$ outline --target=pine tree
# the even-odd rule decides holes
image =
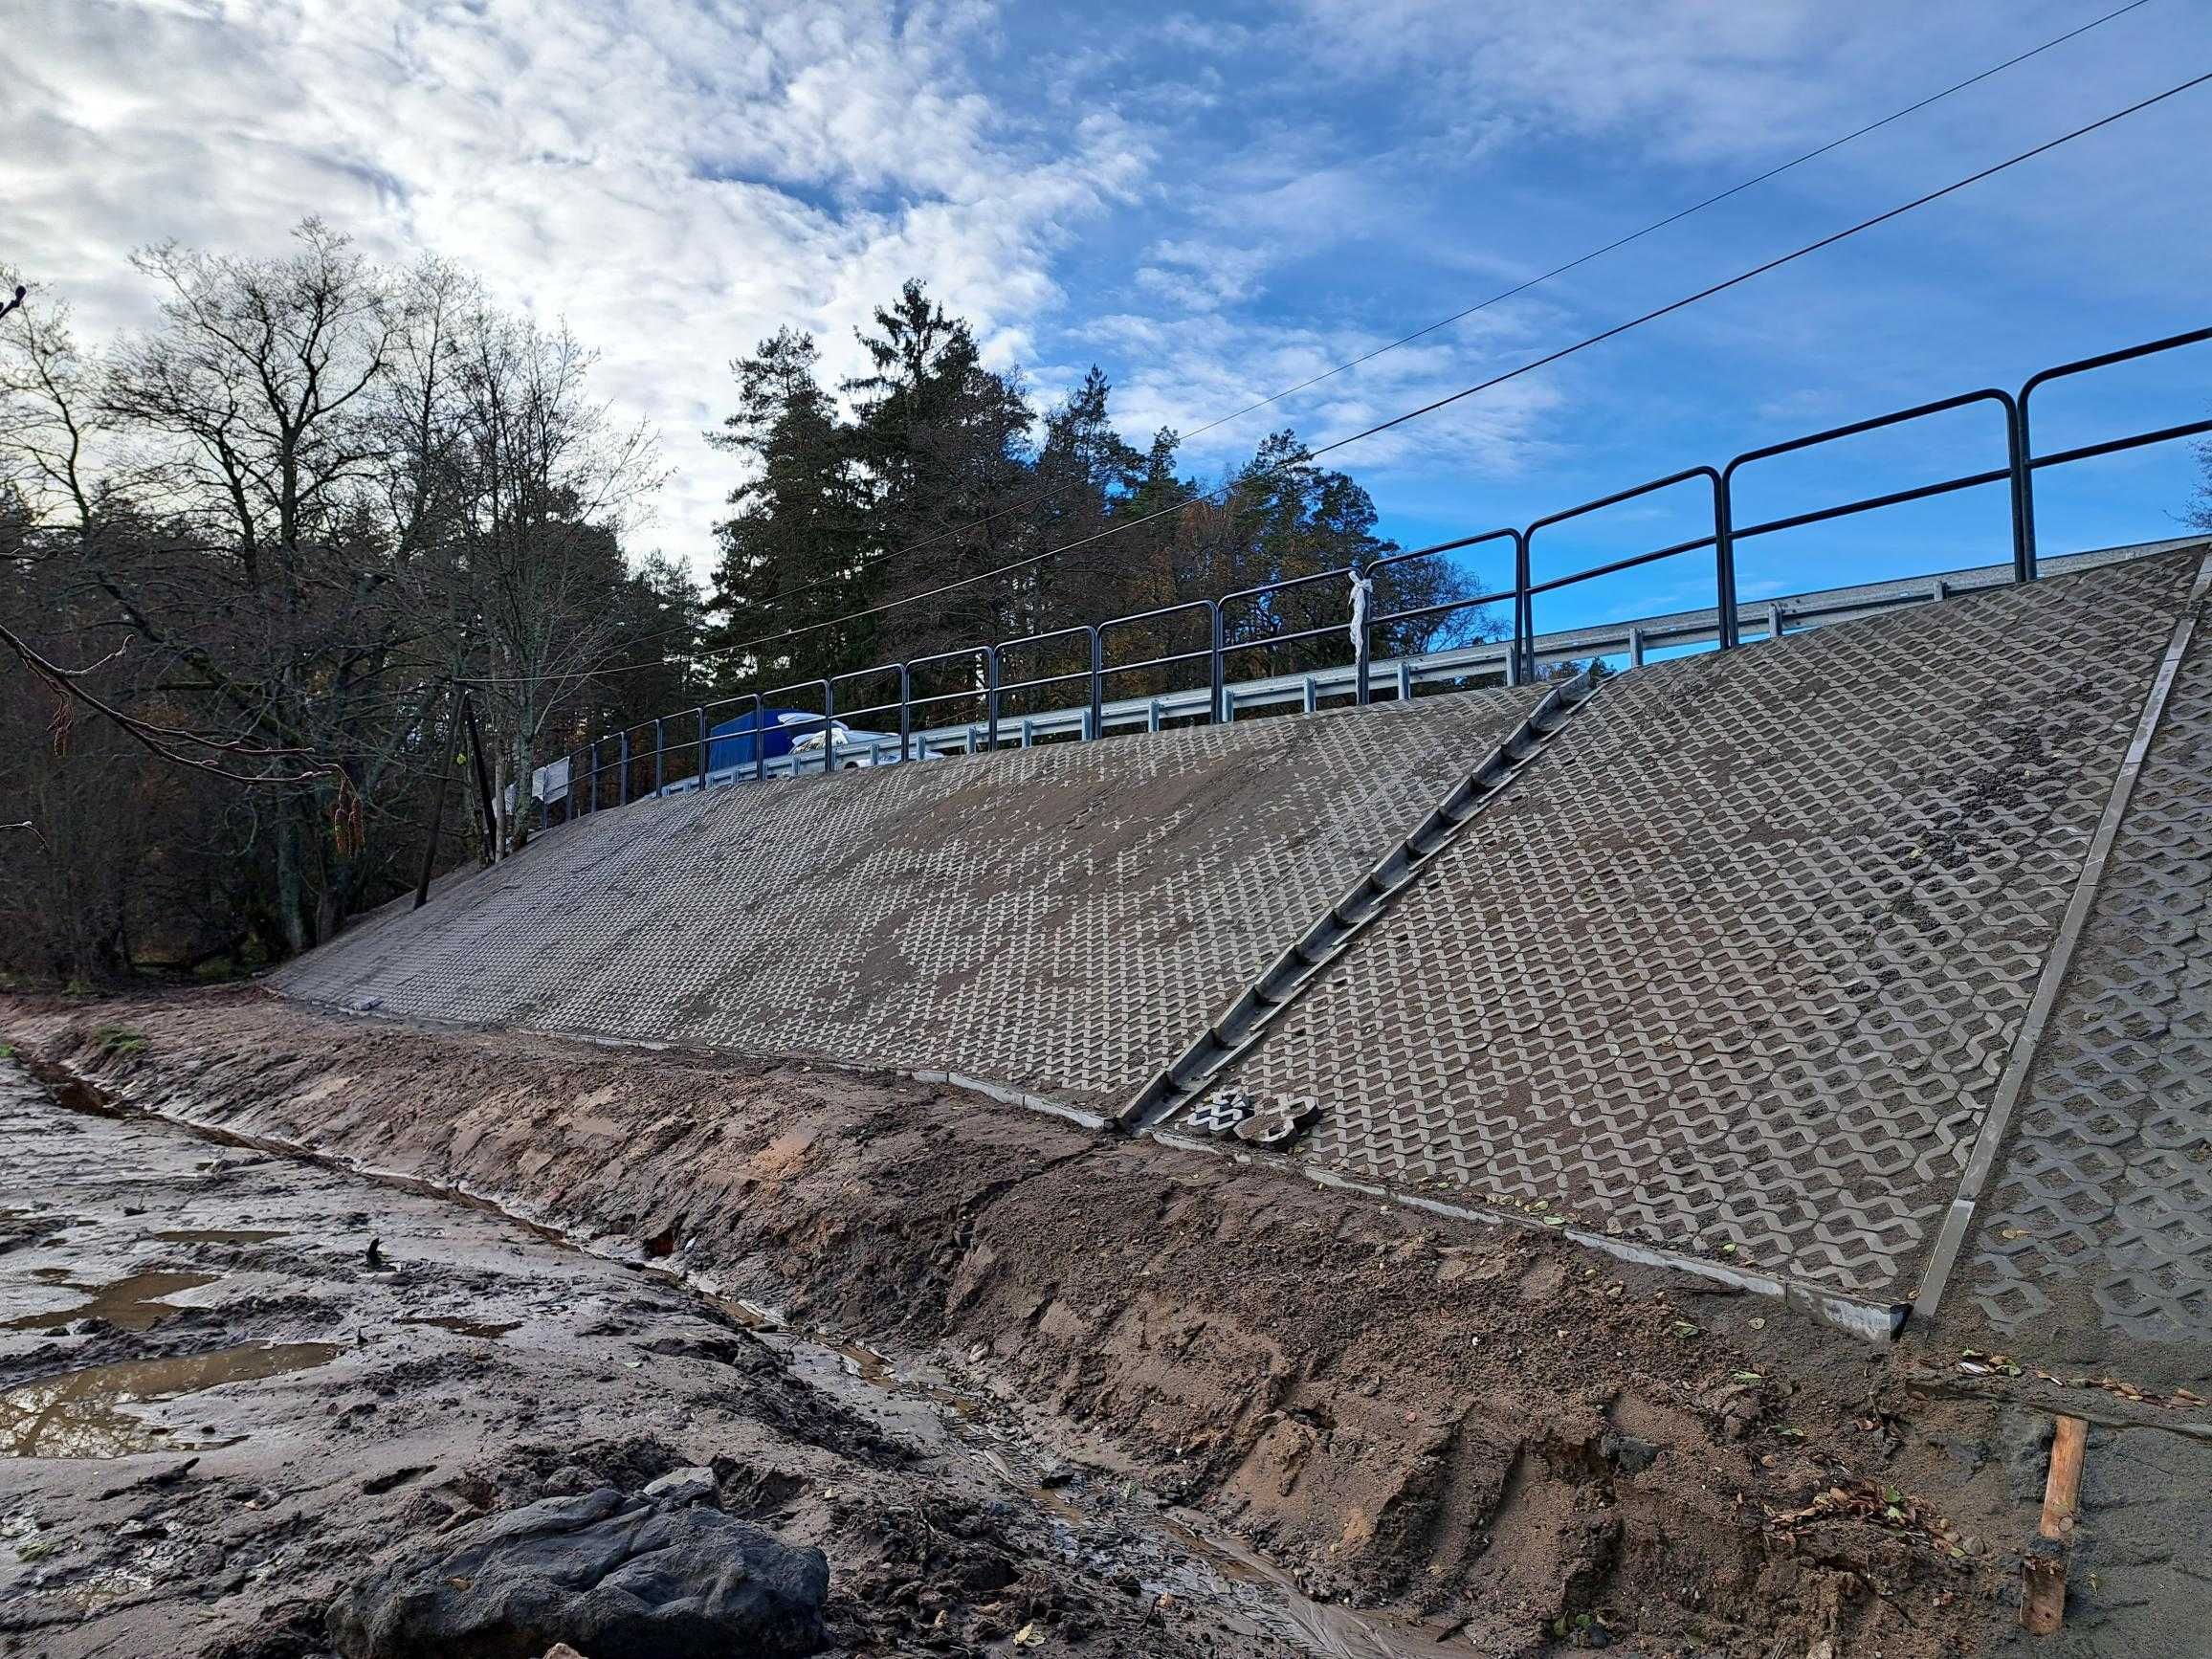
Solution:
[[[859,336],[874,368],[842,387],[854,407],[855,453],[869,485],[872,539],[882,561],[882,593],[887,599],[920,594],[1009,563],[1026,551],[1026,518],[1016,508],[1032,484],[1029,432],[1033,420],[1017,377],[985,369],[968,323],[948,317],[918,281],[908,281],[896,302],[874,312],[875,334]],[[1022,620],[1012,587],[989,581],[919,601],[894,612],[901,657],[1003,638]]]
[[[818,349],[811,338],[788,327],[760,344],[754,355],[732,364],[739,384],[739,408],[708,441],[752,460],[757,472],[730,493],[733,515],[716,527],[721,550],[706,608],[720,620],[706,638],[712,648],[789,631],[791,637],[725,658],[725,675],[767,685],[815,677],[857,665],[876,644],[872,630],[848,625],[831,630],[809,626],[869,606],[875,591],[875,576],[867,566],[869,492],[855,475],[855,438],[816,379]]]

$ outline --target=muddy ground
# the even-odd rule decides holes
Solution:
[[[109,1005],[0,1003],[0,1035],[50,1079],[86,1079],[100,1101],[189,1122],[232,1144],[9,1095],[0,1310],[0,1378],[12,1426],[61,1393],[101,1422],[76,1447],[42,1439],[0,1465],[0,1626],[29,1653],[299,1655],[321,1650],[322,1604],[384,1553],[476,1512],[711,1461],[723,1506],[830,1556],[835,1652],[1532,1653],[1577,1648],[1835,1659],[2013,1650],[2019,1553],[2033,1536],[2051,1409],[2090,1416],[2093,1428],[2067,1633],[2036,1650],[2098,1655],[2188,1653],[2212,1616],[2201,1499],[2212,1487],[2212,1430],[2194,1405],[2036,1377],[2034,1364],[1865,1345],[1776,1304],[1591,1254],[1547,1233],[1427,1219],[1236,1161],[1109,1137],[892,1076],[333,1018],[245,989]],[[141,1406],[100,1402],[104,1365],[155,1362],[201,1386],[243,1363],[258,1374]]]

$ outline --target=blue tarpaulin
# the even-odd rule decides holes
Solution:
[[[766,708],[759,716],[760,734],[756,735],[756,715],[750,711],[710,728],[707,771],[712,772],[755,765],[757,745],[764,745],[764,758],[773,759],[790,753],[794,738],[820,731],[823,719],[819,712],[791,709]]]

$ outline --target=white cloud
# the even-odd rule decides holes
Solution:
[[[1545,316],[1532,305],[1486,312],[1339,374],[1329,371],[1376,351],[1390,339],[1355,326],[1274,322],[1207,309],[1168,317],[1123,313],[1094,321],[1087,333],[1101,345],[1117,347],[1139,366],[1114,387],[1117,424],[1135,439],[1169,425],[1186,434],[1185,466],[1208,475],[1250,455],[1260,434],[1290,426],[1311,448],[1336,441],[1537,354],[1528,343]],[[1423,420],[1361,441],[1325,459],[1374,485],[1386,486],[1393,476],[1431,468],[1484,477],[1515,476],[1549,453],[1548,419],[1565,398],[1563,378],[1555,372],[1516,379]],[[1254,409],[1209,432],[1196,428],[1317,378],[1296,396]],[[1073,365],[1038,370],[1040,381],[1070,385],[1082,371]]]
[[[567,319],[603,355],[598,384],[626,415],[659,425],[674,479],[640,542],[702,560],[732,466],[697,437],[728,406],[727,361],[786,322],[819,331],[831,376],[859,366],[851,331],[907,276],[920,276],[1003,356],[1025,343],[1018,328],[1059,299],[1051,261],[1072,233],[1143,180],[1147,139],[1104,111],[1042,136],[1002,117],[970,83],[964,64],[993,25],[984,9],[870,0],[795,0],[741,10],[685,0],[421,0],[387,7],[330,0],[201,0],[198,4],[33,0],[11,15],[7,35],[17,112],[0,158],[0,249],[75,303],[85,337],[151,321],[155,295],[126,262],[131,248],[169,237],[230,252],[276,251],[299,216],[317,211],[388,260],[434,251],[475,268],[506,301]]]
[[[1398,77],[1406,92],[1451,106],[1462,119],[1485,113],[1509,117],[1537,128],[1582,135],[1632,132],[1650,149],[1684,156],[1726,154],[1762,147],[1819,113],[1849,77],[1847,60],[1868,52],[1872,35],[1858,11],[1792,0],[1748,5],[1663,4],[1626,11],[1613,0],[1304,0],[1314,56],[1354,74]]]

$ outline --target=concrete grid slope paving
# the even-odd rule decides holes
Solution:
[[[377,1012],[951,1071],[1072,1101],[1110,1107],[1228,999],[1519,722],[1539,694],[1533,688],[1427,697],[1413,702],[714,789],[602,812],[545,836],[515,862],[455,881],[419,913],[396,906],[281,972],[280,989],[309,999]]]
[[[2212,631],[2201,615],[2151,743],[1990,1184],[1978,1208],[1970,1251],[1941,1309],[1944,1328],[1983,1349],[2015,1347],[2091,1365],[2119,1362],[2135,1381],[2200,1381],[2212,1372]]]
[[[1859,1299],[1901,1302],[1958,1184],[2170,635],[2196,559],[2161,557],[1641,671],[1602,693],[1501,803],[1475,823],[1225,1082],[1320,1100],[1313,1158],[1344,1173],[1536,1214],[1795,1278]]]

